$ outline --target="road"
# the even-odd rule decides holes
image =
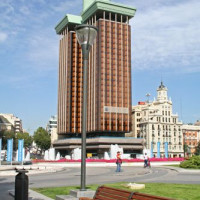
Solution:
[[[87,167],[87,184],[101,184],[108,183],[126,181],[124,182],[149,183],[157,182],[168,183],[194,184],[200,184],[200,172],[194,173],[190,173],[190,171],[182,173],[169,169],[165,167],[154,167],[150,169],[145,169],[141,167],[136,167],[130,166],[128,167],[123,167],[123,171],[119,173],[115,173],[115,167]],[[69,167],[61,171],[54,173],[45,173],[41,174],[29,175],[29,188],[42,187],[54,187],[76,185],[80,185],[80,167]],[[15,176],[0,176],[0,200],[13,200],[13,198],[8,199],[7,192],[9,190],[13,190],[14,186]]]

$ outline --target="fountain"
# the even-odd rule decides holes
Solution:
[[[28,150],[26,156],[24,160],[26,161],[30,161],[30,152]]]
[[[60,160],[60,152],[58,152],[56,156],[56,160]]]
[[[50,147],[49,152],[48,160],[55,160],[55,148],[51,148]]]
[[[44,154],[44,160],[49,160],[49,153],[47,149]]]
[[[110,160],[110,156],[109,158],[108,152],[104,152],[104,159],[106,160]]]
[[[77,160],[81,159],[81,149],[77,148],[73,150],[72,157],[73,160]]]
[[[111,145],[109,155],[110,153],[110,159],[116,159],[117,152],[119,151],[121,153],[121,157],[123,157],[123,148],[120,148],[116,143],[115,145]]]

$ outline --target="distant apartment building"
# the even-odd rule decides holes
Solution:
[[[145,140],[145,148],[150,151],[152,157],[183,157],[183,143],[182,126],[182,122],[178,120],[178,114],[173,114],[172,107],[172,101],[168,98],[167,91],[167,87],[164,86],[162,81],[157,90],[157,98],[152,102],[146,101],[148,102],[139,102],[138,105],[132,107],[133,128],[132,135],[133,137],[142,138]]]
[[[6,114],[0,113],[0,117],[1,116],[7,120],[12,126],[13,127],[5,130],[11,130],[15,132],[15,133],[22,132],[23,132],[22,124],[22,120],[21,119],[17,117],[12,114]]]
[[[200,143],[200,125],[193,125],[185,124],[182,126],[183,134],[183,143],[186,145],[185,152],[186,155],[194,155],[196,148],[198,144],[199,141]]]
[[[0,115],[0,131],[5,131],[6,130],[10,131],[14,131],[14,127],[13,126],[4,116]]]
[[[52,143],[56,140],[58,139],[57,130],[57,115],[53,116],[51,116],[49,120],[46,128],[47,132],[51,135],[51,143]]]

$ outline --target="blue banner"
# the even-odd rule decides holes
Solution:
[[[13,147],[13,139],[8,139],[7,142],[7,161],[10,162],[12,161]]]
[[[18,142],[18,161],[21,162],[23,161],[23,152],[24,140],[23,139],[19,139]]]
[[[160,142],[157,142],[157,158],[160,158]]]
[[[0,138],[0,161],[2,157],[1,155],[2,145],[2,138]]]
[[[153,152],[153,142],[151,142],[151,158],[153,158],[154,157]]]
[[[168,142],[165,142],[165,158],[168,158]]]

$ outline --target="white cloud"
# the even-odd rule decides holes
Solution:
[[[27,60],[32,64],[30,66],[26,66],[38,71],[42,71],[57,70],[58,64],[59,39],[57,37],[56,33],[51,33],[52,30],[42,30],[37,32],[37,34],[32,34],[29,38],[28,36],[27,40],[28,45],[26,55]]]
[[[81,13],[82,7],[82,1],[78,0],[76,0],[71,1],[71,0],[69,1],[65,0],[63,1],[56,2],[56,4],[52,6],[51,7],[54,12],[64,12],[64,14],[68,14],[65,12],[69,12],[67,13],[71,14],[75,12],[76,13]]]
[[[30,10],[27,6],[24,6],[20,7],[19,11],[24,15],[28,15],[32,12]]]
[[[7,34],[2,32],[0,32],[0,43],[5,41],[7,38]]]
[[[200,36],[199,38],[200,32],[200,11],[199,13],[200,1],[188,1],[186,2],[180,2],[180,4],[172,4],[160,5],[156,8],[151,6],[144,11],[140,12],[140,10],[138,9],[135,16],[130,23],[132,26],[132,52],[133,67],[140,70],[147,69],[173,68],[174,71],[185,72],[189,72],[200,71]]]

